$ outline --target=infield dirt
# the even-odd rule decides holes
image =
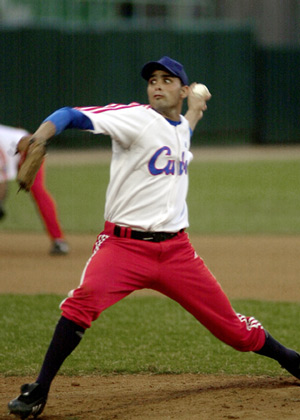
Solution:
[[[278,367],[278,377],[258,376],[242,376],[187,374],[181,375],[123,375],[67,377],[58,375],[53,384],[47,405],[41,419],[46,420],[165,420],[169,419],[182,420],[217,420],[230,419],[253,420],[300,420],[300,382],[293,378],[285,375],[280,376],[281,372]],[[191,236],[192,243],[219,280],[230,298],[247,298],[274,301],[300,302],[299,274],[300,270],[300,237],[294,236],[267,237],[263,236],[231,237]],[[0,251],[1,293],[50,293],[65,294],[78,284],[81,271],[90,253],[95,237],[90,235],[68,235],[68,240],[71,246],[71,253],[64,257],[53,257],[48,255],[49,241],[44,234],[21,234],[1,232]],[[20,385],[36,378],[0,377],[0,419],[4,420],[12,419],[7,414],[7,402],[18,394]],[[138,293],[155,293],[147,290]]]

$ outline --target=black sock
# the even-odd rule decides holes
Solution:
[[[48,393],[52,381],[64,361],[78,345],[84,333],[85,329],[82,327],[62,316],[58,322],[51,342],[48,349],[40,372],[36,382],[40,384],[44,392]]]
[[[260,350],[255,352],[255,353],[269,357],[276,360],[284,367],[291,365],[298,360],[299,355],[295,351],[285,347],[271,336],[266,330],[265,332],[266,336],[266,340],[264,345]]]

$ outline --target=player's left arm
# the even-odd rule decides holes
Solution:
[[[187,105],[188,103],[188,109],[185,115],[185,117],[189,122],[190,127],[193,132],[198,122],[203,118],[203,114],[204,112],[207,108],[206,102],[211,98],[211,94],[210,96],[201,96],[201,97],[197,95],[193,92],[193,87],[197,84],[195,83],[194,83],[189,86],[188,100]]]

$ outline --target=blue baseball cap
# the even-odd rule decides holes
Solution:
[[[144,79],[148,81],[152,74],[154,70],[158,70],[160,69],[165,70],[174,76],[178,77],[184,85],[188,85],[188,78],[185,72],[183,65],[167,56],[165,56],[156,61],[152,61],[145,64],[142,69],[141,74]]]

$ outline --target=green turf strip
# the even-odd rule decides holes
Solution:
[[[298,160],[293,161],[261,161],[239,162],[192,162],[189,169],[190,177],[190,185],[188,199],[190,222],[190,233],[216,234],[256,234],[260,233],[277,234],[300,234],[300,228],[300,187],[300,165]],[[100,165],[92,165],[57,167],[47,167],[47,184],[57,203],[59,217],[66,232],[97,233],[102,230],[104,220],[103,215],[106,189],[109,177],[109,164],[98,163]],[[9,196],[7,202],[7,216],[0,224],[0,231],[42,231],[43,228],[35,210],[34,205],[28,194],[21,192],[17,194],[17,186],[15,182],[11,182]]]
[[[155,297],[129,297],[105,311],[86,333],[81,343],[64,364],[60,373],[71,375],[127,373],[218,373],[258,375],[262,374],[273,375],[286,374],[275,361],[250,353],[239,353],[216,339],[189,314],[176,303],[168,299]],[[58,306],[63,297],[55,295],[0,295],[1,318],[0,323],[1,338],[0,345],[0,373],[6,375],[35,375],[38,371],[51,338],[56,323],[60,315]],[[300,341],[298,323],[300,316],[300,305],[296,303],[280,303],[234,300],[233,305],[236,311],[248,315],[253,315],[278,339],[288,346],[300,350]]]

